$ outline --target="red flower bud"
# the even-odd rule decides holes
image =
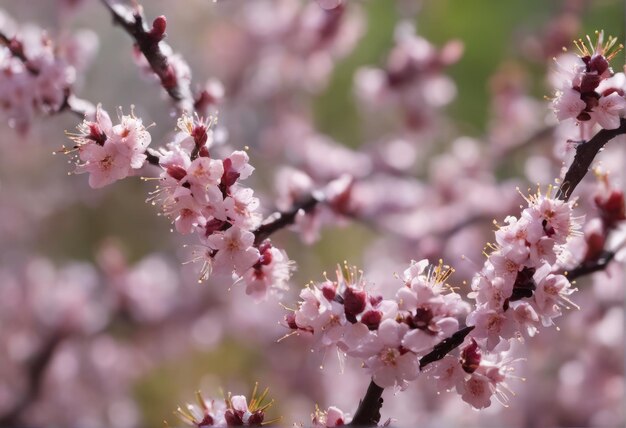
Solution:
[[[365,309],[367,301],[367,292],[360,290],[356,290],[350,287],[348,287],[344,293],[344,306],[346,315],[350,315],[354,316],[360,313]]]

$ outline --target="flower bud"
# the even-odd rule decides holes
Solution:
[[[165,37],[166,24],[166,20],[165,16],[159,16],[153,21],[152,28],[149,33],[149,34],[155,42],[159,42],[161,40]]]
[[[480,365],[481,357],[481,351],[474,339],[472,339],[470,344],[463,349],[461,353],[461,364],[464,371],[470,374],[474,372]]]
[[[361,322],[367,326],[369,330],[377,330],[379,326],[382,319],[382,312],[374,310],[371,310],[364,313],[361,318]]]
[[[364,311],[367,301],[367,293],[364,291],[357,291],[350,287],[348,287],[344,293],[344,306],[346,315],[350,315],[354,316]]]

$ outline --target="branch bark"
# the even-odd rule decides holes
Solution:
[[[45,372],[57,348],[64,338],[63,333],[54,333],[44,344],[41,349],[28,364],[27,373],[27,384],[26,389],[20,398],[11,410],[0,418],[0,426],[6,427],[15,426],[23,426],[24,422],[22,419],[23,412],[38,398],[44,378]]]
[[[615,129],[604,129],[600,131],[588,141],[583,141],[577,144],[575,157],[566,174],[557,192],[557,198],[566,201],[570,198],[574,190],[586,174],[595,157],[607,142],[619,135],[626,134],[626,118],[621,118],[619,127]]]
[[[281,229],[293,224],[299,211],[302,210],[307,214],[311,211],[323,200],[321,196],[317,196],[313,194],[308,197],[308,198],[297,204],[290,210],[285,212],[276,212],[266,219],[263,224],[254,231],[255,239],[254,245],[258,246],[267,238],[272,234]]]
[[[605,269],[615,256],[615,252],[611,251],[603,251],[598,258],[592,261],[583,262],[578,266],[570,271],[567,272],[567,276],[568,280],[572,281],[582,276],[597,272]]]
[[[376,426],[379,422],[381,417],[380,412],[383,403],[382,394],[384,389],[380,387],[372,380],[371,380],[366,393],[362,400],[360,400],[357,410],[349,426],[362,427]]]

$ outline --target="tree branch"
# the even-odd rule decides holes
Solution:
[[[25,391],[11,410],[0,418],[0,426],[23,426],[24,421],[21,420],[23,411],[34,402],[39,395],[44,378],[45,372],[57,348],[64,338],[63,333],[54,333],[44,344],[41,349],[28,364],[27,369],[27,385]]]
[[[588,141],[582,141],[577,145],[575,157],[566,174],[557,192],[557,198],[562,200],[567,201],[577,186],[586,174],[597,153],[601,150],[606,143],[617,136],[626,133],[626,118],[621,118],[619,127],[615,129],[604,129],[600,131]]]
[[[272,234],[281,229],[293,224],[299,211],[302,210],[307,213],[313,210],[319,203],[323,201],[322,197],[312,194],[308,198],[297,204],[290,210],[285,212],[276,212],[269,217],[254,231],[255,237],[254,245],[258,246],[267,238]]]
[[[383,403],[382,394],[384,389],[379,386],[372,380],[369,385],[366,393],[362,400],[360,400],[359,405],[352,420],[348,426],[364,427],[375,426],[379,423],[381,417],[380,412]]]
[[[419,359],[420,370],[430,363],[437,361],[445,357],[450,352],[462,344],[465,338],[474,328],[474,326],[468,326],[461,329],[448,338],[444,340],[435,346],[432,351]]]
[[[194,98],[189,84],[178,79],[174,69],[170,63],[168,58],[159,45],[160,41],[165,37],[165,17],[159,17],[155,20],[152,29],[147,27],[142,11],[139,7],[135,9],[119,4],[112,4],[107,0],[101,0],[102,4],[111,12],[114,22],[121,26],[134,40],[137,46],[148,62],[152,70],[160,80],[162,86],[176,103],[180,110],[190,112],[194,111]]]
[[[583,262],[575,268],[567,272],[567,276],[568,280],[572,281],[576,279],[585,275],[597,272],[605,269],[608,265],[615,257],[615,252],[606,250],[601,253],[599,257],[591,261],[587,261]]]

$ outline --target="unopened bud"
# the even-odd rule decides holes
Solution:
[[[356,290],[350,287],[348,287],[344,293],[344,306],[346,315],[356,315],[360,313],[365,309],[367,301],[367,292],[360,290]]]
[[[379,311],[371,310],[364,313],[361,318],[361,322],[367,326],[369,330],[377,330],[379,326],[382,319],[382,313]]]
[[[165,16],[159,16],[153,21],[152,28],[149,33],[153,40],[157,42],[161,40],[165,37],[166,25],[167,24]]]
[[[185,169],[179,166],[171,166],[167,168],[167,172],[170,176],[178,181],[182,180],[186,175],[187,173]]]
[[[464,371],[471,374],[480,366],[481,356],[481,351],[474,339],[472,339],[471,343],[461,351],[461,364]]]

